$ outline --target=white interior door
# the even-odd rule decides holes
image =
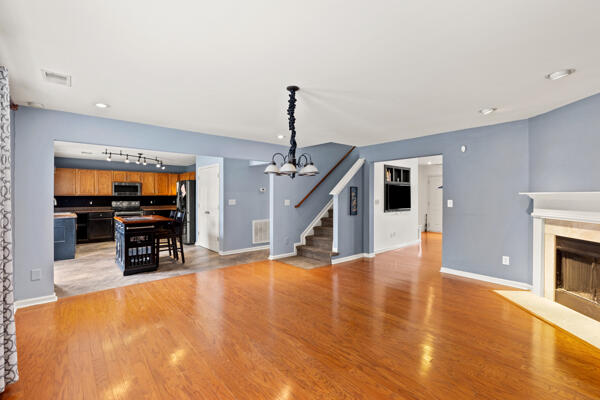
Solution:
[[[428,231],[435,232],[442,232],[443,195],[443,191],[442,186],[443,185],[442,176],[429,176],[428,181],[428,208],[427,217]]]
[[[219,236],[220,232],[219,225],[219,192],[220,186],[219,179],[220,169],[218,164],[198,168],[196,186],[197,184],[198,204],[198,245],[219,252]]]

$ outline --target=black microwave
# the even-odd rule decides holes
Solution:
[[[113,182],[113,196],[141,196],[141,183],[129,182]]]

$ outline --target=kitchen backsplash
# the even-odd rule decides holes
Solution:
[[[176,204],[176,196],[95,196],[55,196],[56,202],[55,207],[84,207],[88,206],[93,207],[103,207],[107,206],[110,207],[112,201],[131,200],[139,200],[141,205],[141,206],[160,205],[169,205]]]

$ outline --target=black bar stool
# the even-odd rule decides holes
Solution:
[[[183,225],[185,217],[185,211],[172,211],[170,217],[174,220],[163,229],[159,230],[155,233],[156,243],[156,251],[157,261],[161,251],[169,251],[169,256],[173,256],[175,260],[179,260],[179,252],[181,255],[182,263],[185,263],[182,235],[183,235]]]

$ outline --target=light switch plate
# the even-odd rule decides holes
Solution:
[[[32,269],[31,272],[31,281],[37,281],[41,279],[41,269]]]
[[[449,199],[448,201],[447,199],[447,206],[448,208],[452,208],[453,206],[453,200]]]
[[[232,206],[236,205],[236,199],[229,199],[228,201],[228,205]]]
[[[291,205],[291,201],[289,199],[285,199],[284,202],[284,206],[289,206]]]
[[[508,256],[502,256],[502,264],[505,265],[510,265],[510,257]]]

